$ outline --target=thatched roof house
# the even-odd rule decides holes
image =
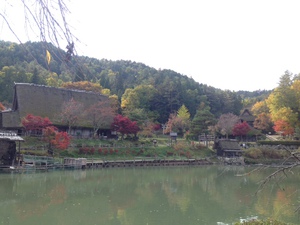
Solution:
[[[247,122],[252,128],[253,126],[253,124],[255,120],[255,115],[254,117],[248,109],[245,109],[241,114],[239,117],[240,118],[240,122]]]
[[[85,109],[89,108],[92,105],[107,98],[107,96],[91,92],[84,91],[80,90],[73,90],[33,84],[23,83],[16,83],[14,87],[14,92],[13,105],[11,110],[0,113],[0,128],[10,130],[20,130],[22,126],[21,123],[21,119],[25,117],[28,114],[32,114],[36,116],[47,117],[56,125],[61,126],[65,126],[57,119],[62,110],[62,106],[73,98],[77,102],[82,103]],[[80,124],[81,127],[91,127],[87,121],[82,120]]]
[[[225,139],[221,139],[216,141],[215,142],[214,149],[218,150],[217,151],[217,155],[220,156],[232,157],[239,156],[242,154],[242,151],[237,140]]]

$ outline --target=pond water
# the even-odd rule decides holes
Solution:
[[[294,170],[294,174],[289,174],[287,178],[279,183],[270,182],[255,196],[259,181],[271,173],[272,169],[266,169],[243,176],[238,176],[254,169],[245,167],[204,166],[200,167],[123,168],[84,170],[67,170],[46,172],[12,173],[0,174],[0,224],[14,224],[31,225],[36,224],[75,225],[79,224],[132,225],[205,225],[228,224],[253,216],[261,219],[271,217],[296,224],[300,224],[299,216],[295,211],[300,201],[300,179],[298,170]]]

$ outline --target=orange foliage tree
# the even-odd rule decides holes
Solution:
[[[258,129],[266,133],[268,132],[272,132],[272,130],[273,124],[269,115],[270,114],[265,113],[261,113],[259,114],[258,114],[255,120],[253,126],[254,124],[254,128]]]
[[[5,109],[5,108],[1,102],[0,103],[0,111],[6,110]]]
[[[48,142],[48,152],[52,154],[53,154],[53,149],[52,147],[62,150],[63,150],[67,149],[70,143],[70,136],[66,133],[68,132],[59,132],[57,128],[54,126],[49,126],[44,129],[43,130],[43,139],[47,144]]]
[[[273,129],[277,132],[281,133],[284,136],[292,135],[294,134],[294,130],[293,126],[290,125],[287,121],[281,120],[277,120],[274,124],[274,125]]]

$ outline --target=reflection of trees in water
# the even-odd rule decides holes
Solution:
[[[282,189],[278,187],[274,189],[270,186],[262,190],[259,194],[259,196],[255,204],[255,208],[259,214],[264,216],[282,220],[284,219],[287,220],[290,218],[295,216],[295,208],[297,204],[298,196],[298,188],[295,186],[290,186],[286,188]]]
[[[27,221],[38,216],[42,217],[55,213],[56,218],[68,224],[73,223],[81,219],[82,215],[88,216],[86,224],[93,223],[97,218],[101,218],[101,222],[107,224],[146,224],[147,220],[156,220],[163,224],[189,224],[186,220],[195,220],[200,219],[208,222],[217,220],[222,221],[226,218],[238,218],[242,215],[247,216],[258,213],[262,216],[283,216],[288,220],[294,217],[292,206],[298,200],[294,197],[298,187],[295,182],[299,182],[299,178],[286,181],[284,190],[277,186],[273,186],[272,192],[268,189],[261,191],[258,195],[254,196],[258,186],[258,182],[263,175],[250,174],[239,178],[236,174],[247,173],[248,169],[231,169],[222,170],[215,167],[206,167],[174,168],[122,169],[96,170],[92,171],[86,170],[82,176],[80,171],[59,172],[40,174],[17,175],[4,178],[8,181],[0,187],[0,192],[4,194],[6,189],[11,191],[10,198],[17,203],[12,205],[20,220]],[[218,213],[211,215],[213,211]]]

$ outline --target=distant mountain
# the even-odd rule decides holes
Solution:
[[[10,42],[0,41],[0,102],[11,103],[12,99],[14,82],[18,82],[42,84],[52,86],[58,86],[64,82],[86,80],[91,82],[100,83],[103,88],[109,89],[111,94],[117,95],[120,101],[126,90],[135,88],[141,85],[152,85],[157,91],[157,98],[152,107],[160,113],[159,121],[163,122],[167,120],[170,113],[178,110],[180,106],[184,104],[189,110],[192,116],[194,115],[201,102],[209,106],[212,113],[217,117],[224,113],[231,112],[238,115],[243,107],[242,100],[245,98],[252,98],[257,99],[268,94],[268,91],[254,92],[239,91],[239,92],[224,91],[198,82],[191,78],[171,70],[157,70],[142,63],[122,60],[114,61],[103,59],[101,60],[84,56],[73,56],[70,61],[66,56],[66,52],[53,46],[52,44],[40,42],[28,42],[22,45]]]

